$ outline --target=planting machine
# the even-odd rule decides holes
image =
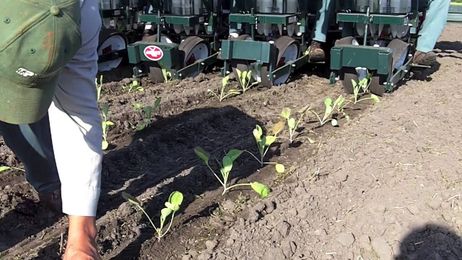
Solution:
[[[138,0],[100,0],[100,10],[103,23],[101,30],[98,49],[99,61],[98,60],[99,71],[108,71],[118,67],[127,56],[127,44],[136,40],[139,38],[143,31],[144,25],[140,23],[139,16],[145,7],[144,1]]]
[[[235,73],[238,78],[242,71],[251,71],[252,78],[265,86],[279,85],[287,82],[291,74],[298,68],[309,62],[308,48],[311,38],[311,33],[315,16],[308,8],[317,3],[304,0],[233,0],[229,19],[229,38],[222,42],[219,58],[224,61],[223,74]]]
[[[415,46],[422,20],[426,9],[427,1],[417,0],[350,0],[350,5],[342,11],[337,13],[337,21],[342,29],[345,37],[336,41],[335,45],[331,50],[330,66],[334,72],[333,76],[338,75],[343,81],[343,86],[347,93],[353,93],[352,80],[356,80],[369,74],[372,75],[369,88],[371,92],[380,95],[387,91],[392,91],[400,80],[413,68],[425,67],[412,64],[413,56],[415,52]],[[460,15],[452,14],[450,20],[460,19]]]
[[[225,4],[219,0],[151,0],[149,6],[149,11],[140,16],[140,21],[149,25],[148,29],[142,39],[128,46],[129,63],[135,64],[134,75],[139,76],[147,74],[152,82],[161,82],[171,78],[181,79],[196,76],[206,68],[216,62],[220,45],[220,40],[227,34],[224,26],[226,22],[226,17],[223,11]]]

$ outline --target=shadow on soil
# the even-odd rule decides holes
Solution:
[[[443,226],[432,224],[428,224],[410,232],[402,241],[400,245],[400,250],[399,255],[394,259],[399,260],[422,259],[444,259],[453,260],[462,259],[462,239],[453,231]]]
[[[122,192],[126,192],[134,196],[138,196],[153,188],[154,192],[148,201],[143,202],[143,206],[157,224],[158,215],[170,193],[176,190],[181,191],[184,195],[184,200],[181,207],[183,211],[197,198],[207,192],[215,190],[221,187],[215,178],[197,157],[193,149],[198,146],[209,152],[211,156],[220,161],[222,157],[230,148],[245,149],[258,153],[252,132],[256,124],[262,124],[233,106],[227,106],[220,108],[204,108],[191,110],[174,117],[159,120],[154,123],[152,127],[136,134],[131,144],[124,148],[110,152],[104,157],[103,165],[102,190],[99,206],[99,216],[104,215],[117,208],[125,201],[121,196]],[[142,228],[139,235],[127,245],[114,245],[114,240],[123,244],[128,238],[112,239],[111,234],[118,236],[123,232],[120,221],[133,221],[134,207],[126,212],[117,212],[117,221],[101,228],[98,239],[98,244],[103,246],[103,254],[122,248],[124,249],[112,257],[116,259],[138,259],[142,244],[153,236],[153,231],[151,227]],[[253,159],[243,154],[235,163],[230,179],[236,178],[235,181],[248,177],[257,171],[260,165]],[[208,214],[212,211],[204,208],[187,216],[187,222]],[[53,245],[41,251],[40,255],[50,256],[57,245]],[[210,204],[203,207],[214,207]],[[143,224],[145,219],[143,215]]]

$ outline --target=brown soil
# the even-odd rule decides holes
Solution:
[[[109,119],[117,125],[109,131],[110,148],[104,158],[102,192],[98,216],[98,246],[103,259],[376,259],[462,259],[462,211],[461,144],[462,131],[458,125],[460,96],[458,88],[462,67],[462,24],[450,24],[437,47],[440,65],[437,71],[426,78],[427,72],[416,75],[391,94],[387,95],[375,106],[367,102],[347,108],[350,121],[341,117],[339,129],[326,125],[320,128],[312,115],[306,117],[295,145],[288,145],[286,131],[265,160],[284,163],[288,171],[282,176],[276,176],[272,166],[262,167],[246,154],[238,159],[232,173],[235,183],[258,180],[272,187],[271,197],[262,200],[248,190],[235,190],[221,197],[221,188],[213,177],[195,156],[193,148],[199,145],[220,159],[230,148],[245,149],[256,152],[252,131],[257,123],[269,129],[284,106],[298,109],[310,103],[316,111],[322,111],[321,103],[326,96],[336,97],[343,92],[339,84],[329,86],[326,73],[314,74],[327,68],[307,68],[292,83],[279,87],[255,89],[220,103],[206,92],[218,87],[221,80],[217,73],[202,74],[194,79],[155,85],[143,81],[144,92],[128,92],[121,89],[129,80],[105,84],[101,102],[109,104]],[[58,259],[65,243],[65,219],[46,211],[40,207],[22,173],[13,171],[0,177],[0,259]],[[136,196],[151,215],[157,216],[170,192],[176,190],[183,192],[185,199],[171,232],[160,241],[155,238],[146,218],[120,197],[123,191]],[[143,115],[133,109],[133,104],[152,105],[157,97],[162,97],[161,108],[152,120],[151,125],[140,131],[135,130]],[[15,156],[0,142],[0,159],[3,164],[21,167]]]

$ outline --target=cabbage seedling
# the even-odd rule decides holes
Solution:
[[[108,148],[109,144],[107,140],[107,137],[108,131],[110,127],[115,125],[112,121],[108,120],[109,107],[107,103],[101,105],[101,109],[102,125],[102,150],[106,150]]]
[[[150,223],[155,230],[158,240],[165,236],[169,231],[171,227],[176,213],[179,209],[183,201],[183,195],[180,191],[175,191],[170,194],[167,202],[165,202],[165,208],[162,209],[160,215],[159,228],[154,224],[151,218],[144,209],[141,205],[141,202],[137,200],[134,196],[124,192],[122,194],[123,198],[143,212],[143,213],[148,219]],[[167,227],[165,228],[166,221],[170,215],[170,221]]]
[[[140,81],[134,80],[129,84],[122,87],[122,88],[129,93],[134,92],[144,92],[144,88],[139,84],[139,82]]]
[[[236,68],[236,70],[238,77],[239,85],[241,86],[242,90],[243,94],[244,93],[251,88],[259,83],[258,81],[253,81],[252,83],[252,70],[242,71]]]
[[[360,98],[360,92],[365,93],[369,93],[370,79],[370,77],[366,77],[358,81],[356,81],[352,79],[353,93],[353,97],[354,99],[353,104],[356,104],[361,101],[370,100],[374,101],[374,103],[376,103],[380,102],[380,101],[379,97],[371,93],[369,98],[358,99]]]
[[[281,113],[281,117],[286,120],[288,128],[289,128],[289,143],[293,143],[295,137],[295,133],[303,119],[306,112],[309,108],[309,106],[306,106],[301,109],[298,113],[299,115],[297,120],[293,117],[291,117],[291,109],[289,108],[284,108]]]
[[[173,78],[172,73],[168,70],[163,68],[161,69],[163,77],[165,82],[168,82],[172,80]]]
[[[147,127],[152,123],[153,119],[153,113],[157,110],[159,109],[161,101],[161,97],[157,97],[152,106],[138,106],[134,108],[138,110],[139,110],[141,114],[142,120],[137,126],[136,129],[140,131]]]
[[[284,165],[274,162],[264,162],[264,158],[269,150],[271,145],[277,140],[277,135],[282,131],[284,127],[284,123],[281,121],[273,126],[272,131],[272,135],[263,135],[263,130],[258,124],[253,131],[253,133],[257,146],[259,152],[260,158],[259,158],[251,152],[247,150],[243,150],[250,155],[259,162],[262,167],[266,164],[267,165],[275,165],[275,169],[278,174],[282,174],[285,170]]]
[[[95,84],[97,92],[97,102],[99,102],[101,95],[102,88],[103,84],[103,77],[101,74],[99,81],[98,83],[98,78],[95,79]]]
[[[335,112],[342,113],[345,117],[349,118],[347,117],[349,116],[344,113],[344,108],[346,104],[345,101],[346,101],[342,94],[340,96],[334,101],[329,97],[325,98],[324,101],[324,106],[325,108],[323,117],[321,118],[319,114],[314,111],[310,108],[306,110],[310,112],[316,116],[320,124],[320,126],[322,126],[328,122],[333,121],[333,126],[337,126],[335,122],[338,120],[333,120],[332,116]]]
[[[208,92],[212,94],[213,96],[217,97],[220,102],[229,97],[240,94],[240,91],[234,88],[230,88],[229,90],[226,90],[227,85],[228,87],[229,79],[229,75],[222,79],[221,86],[222,87],[218,89],[217,93],[209,89]]]
[[[220,175],[217,174],[215,170],[211,167],[209,163],[210,159],[210,155],[204,150],[200,147],[196,147],[194,150],[195,154],[200,158],[209,169],[222,186],[223,190],[222,195],[231,189],[242,186],[250,186],[262,199],[268,196],[270,191],[267,186],[258,182],[244,183],[229,185],[229,179],[230,173],[233,167],[234,162],[244,151],[236,149],[232,149],[222,158],[222,163],[218,162],[220,169]]]

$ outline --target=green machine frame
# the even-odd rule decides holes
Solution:
[[[359,40],[359,45],[345,44],[336,44],[331,50],[331,56],[330,63],[331,69],[334,73],[331,77],[340,74],[340,76],[347,71],[351,71],[357,68],[365,68],[376,76],[379,80],[374,82],[375,86],[372,87],[376,94],[381,94],[385,91],[391,91],[395,88],[397,83],[408,73],[412,65],[412,56],[413,51],[409,51],[406,61],[398,68],[393,68],[394,50],[389,47],[380,47],[368,46],[369,40],[368,34],[369,26],[374,25],[392,25],[409,26],[409,33],[406,40],[410,49],[414,49],[417,36],[419,24],[419,6],[418,1],[414,1],[413,7],[411,12],[406,14],[387,14],[371,13],[368,7],[366,13],[340,12],[337,15],[337,22],[344,25],[360,24],[364,26],[364,36],[361,42]],[[344,81],[344,86],[351,84],[345,81],[351,79],[349,78]]]
[[[307,1],[300,1],[299,11],[295,13],[256,13],[256,0],[245,0],[243,1],[235,1],[235,5],[229,17],[230,31],[245,31],[243,37],[230,38],[222,41],[219,59],[224,60],[223,75],[230,73],[234,65],[240,63],[246,64],[253,71],[257,72],[261,78],[262,85],[273,85],[275,81],[283,75],[289,75],[294,71],[308,63],[309,59],[306,42],[310,32],[308,27],[311,19],[316,16],[308,12]],[[256,35],[257,27],[262,24],[269,24],[281,26],[285,28],[289,25],[296,25],[301,34],[290,36],[296,42],[299,47],[299,52],[296,59],[287,61],[282,66],[278,66],[278,61],[279,51],[276,43],[277,39],[269,39],[263,35]],[[278,35],[286,38],[287,43],[291,42],[287,35]]]
[[[133,71],[134,77],[140,77],[148,73],[153,82],[160,82],[164,80],[165,72],[173,79],[182,79],[196,75],[203,71],[206,67],[214,64],[217,60],[219,44],[219,40],[214,33],[218,23],[218,16],[217,12],[213,11],[208,1],[204,1],[207,11],[196,15],[177,15],[165,13],[165,7],[159,4],[153,13],[145,14],[140,16],[141,22],[150,23],[155,28],[156,34],[146,40],[144,39],[128,46],[128,53],[129,63],[135,64]],[[191,34],[191,36],[195,36],[192,44],[202,42],[206,43],[210,51],[210,55],[185,66],[184,61],[185,57],[185,53],[181,48],[180,43],[162,41],[163,36],[172,36],[180,37],[182,41],[190,35],[180,35],[166,29],[170,26],[184,26],[193,27],[200,24],[204,26],[206,32],[199,35]],[[149,46],[155,46],[161,49],[163,53],[162,59],[155,61],[148,59],[144,54],[144,49]]]
[[[331,82],[337,75],[344,79],[343,83],[348,92],[349,81],[355,78],[345,77],[345,73],[350,73],[357,68],[364,68],[373,73],[376,79],[371,82],[371,91],[381,94],[386,91],[389,92],[396,88],[398,82],[405,77],[408,72],[413,68],[428,68],[428,67],[412,64],[412,56],[415,51],[415,46],[418,35],[418,31],[420,24],[420,14],[425,6],[422,6],[424,1],[414,0],[411,12],[404,14],[386,14],[370,13],[369,7],[365,13],[357,13],[346,11],[337,13],[337,22],[346,26],[354,24],[360,24],[364,25],[364,38],[360,40],[359,45],[353,45],[349,43],[336,44],[331,50],[331,54],[330,65],[333,72],[331,76]],[[394,49],[389,47],[378,47],[368,46],[368,27],[372,25],[400,25],[409,26],[409,33],[405,40],[409,47],[409,49],[406,60],[402,65],[397,68],[393,67],[394,53]],[[461,13],[462,5],[454,3],[451,7],[448,21],[458,21],[462,20]]]

